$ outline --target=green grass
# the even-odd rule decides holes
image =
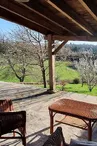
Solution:
[[[83,88],[81,85],[82,84],[68,84],[66,85],[65,85],[64,89],[65,91],[78,93],[90,95],[97,96],[97,86],[94,87],[91,93],[90,90],[89,92],[88,86],[84,84]],[[62,87],[63,86],[57,86],[57,88],[59,91]]]
[[[71,66],[70,62],[68,62],[56,61],[55,74],[56,72],[56,80],[58,81],[62,81],[67,80],[71,81],[76,78],[79,78],[79,76],[78,72],[70,67],[68,66]],[[97,86],[94,87],[92,91],[93,92],[90,92],[87,86],[88,85],[84,85],[82,88],[81,84],[66,84],[64,88],[64,90],[70,92],[74,92],[84,94],[92,95],[97,96]],[[11,69],[7,66],[2,69],[1,67],[0,70],[0,79],[1,81],[12,82],[19,82],[19,81],[15,76]],[[25,82],[36,82],[38,83],[42,81],[41,71],[39,67],[38,66],[34,66],[31,68],[29,68],[30,75],[25,78]],[[62,85],[57,85],[57,90],[62,90]],[[47,74],[46,78],[48,81],[48,70],[47,68],[46,74]],[[45,64],[47,67],[48,63],[48,62],[46,62]],[[43,87],[43,85],[40,86]]]
[[[10,68],[6,66],[6,68],[5,66],[2,70],[0,67],[0,79],[1,81],[12,82],[18,82],[18,80],[15,76]]]
[[[2,68],[4,69],[0,68],[0,79],[1,81],[12,82],[19,82],[19,81],[16,77],[12,70],[7,66],[6,67]],[[29,68],[29,72],[30,72],[28,76],[25,77],[25,82],[37,82],[41,81],[41,73],[39,67],[36,68],[35,66],[34,68],[30,69]]]
[[[69,67],[67,67],[71,64],[68,62],[63,62],[59,61],[61,62],[56,62],[56,72],[55,70],[56,74],[56,79],[59,80],[72,80],[76,78],[79,78],[79,75],[77,71]]]
[[[78,74],[76,70],[72,69],[69,67],[67,66],[71,64],[68,62],[56,61],[55,74],[56,72],[55,76],[56,74],[56,79],[57,81],[64,80],[73,80],[73,79],[78,77]],[[38,66],[34,66],[31,68],[29,68],[30,75],[25,77],[25,82],[41,82],[42,80],[41,71],[39,67]],[[3,71],[0,67],[0,79],[1,81],[12,82],[19,82],[19,81],[15,76],[11,69],[7,66],[4,68],[3,67]],[[47,81],[49,77],[48,76],[48,70],[47,68],[46,75],[46,76]],[[48,61],[46,61],[45,65],[48,66]]]

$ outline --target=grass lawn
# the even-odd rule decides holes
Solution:
[[[56,76],[56,80],[72,80],[79,77],[79,75],[77,71],[69,67],[70,63],[71,62],[68,62],[56,61],[56,66],[55,70]]]
[[[84,85],[82,88],[81,84],[67,84],[64,89],[65,91],[74,92],[78,93],[91,95],[96,96],[97,96],[97,86],[94,87],[92,91],[93,92],[90,92],[87,85]]]
[[[55,70],[56,75],[56,79],[57,81],[64,80],[73,80],[73,79],[78,77],[78,72],[75,70],[67,66],[71,65],[70,64],[70,62],[58,61],[56,61]],[[38,83],[42,81],[42,77],[40,68],[38,67],[40,66],[35,65],[37,66],[31,66],[33,67],[28,69],[30,74],[28,74],[30,75],[25,77],[25,82],[34,82],[32,83],[36,82]],[[0,68],[0,79],[1,81],[12,82],[19,82],[19,81],[15,76],[11,69],[7,66],[6,67],[2,68],[4,69]],[[49,72],[47,68],[46,73],[46,78],[48,81],[48,72]],[[48,61],[46,61],[45,64],[46,68],[48,65]]]
[[[11,67],[10,69],[7,65],[6,67],[2,69],[1,67],[0,70],[0,81],[11,82],[19,82],[19,81],[16,77],[12,70],[11,71]],[[31,67],[33,68],[29,69],[29,75],[25,77],[25,82],[37,82],[41,81],[41,73],[40,68],[35,66],[36,67]]]
[[[59,81],[70,80],[70,81],[76,78],[79,78],[79,76],[78,72],[70,67],[68,66],[70,66],[70,62],[68,62],[56,61],[56,66],[55,68],[56,72],[55,70],[56,74],[56,80]],[[66,84],[64,88],[65,91],[72,92],[80,93],[85,94],[97,96],[97,86],[94,87],[91,93],[90,90],[89,92],[87,85],[84,85],[82,88],[81,84]],[[11,69],[7,67],[6,67],[3,69],[0,68],[0,79],[1,81],[12,82],[19,82],[19,81],[15,76]],[[32,74],[31,75],[26,77],[25,80],[25,82],[34,82],[32,83],[36,82],[38,83],[42,81],[42,78],[40,68],[37,66],[36,66],[32,68],[31,67],[30,72],[32,72]],[[57,90],[62,90],[62,85],[57,85]],[[48,81],[48,69],[47,71],[47,77],[46,75]],[[47,63],[46,61],[46,65],[47,67]],[[43,87],[43,85],[40,86]]]

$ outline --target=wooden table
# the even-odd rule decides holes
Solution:
[[[64,114],[62,115],[73,117],[81,120],[85,123],[86,127],[85,127],[88,131],[88,140],[92,140],[92,129],[94,124],[97,120],[97,104],[92,104],[84,102],[77,101],[75,100],[65,99],[61,99],[55,102],[51,105],[49,106],[50,122],[50,133],[53,133],[54,117],[57,113],[60,114]],[[58,121],[61,123],[66,123],[64,122]],[[79,127],[80,129],[80,126],[76,126]]]

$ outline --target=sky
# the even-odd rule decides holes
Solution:
[[[0,33],[4,33],[4,34],[8,35],[9,32],[14,29],[14,28],[18,25],[9,21],[7,21],[3,19],[0,18]],[[85,41],[87,42],[83,41],[85,42],[81,41],[69,41],[69,43],[81,44],[85,43],[86,44],[92,44],[97,45],[97,43],[95,42],[89,42]]]
[[[8,32],[9,32],[16,27],[16,24],[9,21],[7,21],[3,19],[0,18],[0,33],[4,33],[8,34]]]

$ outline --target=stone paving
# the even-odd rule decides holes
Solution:
[[[39,92],[39,94],[44,92],[47,91],[43,89],[36,86],[31,85],[27,85],[15,83],[1,82],[0,80],[0,97],[1,99],[10,98],[13,100],[24,98],[29,97],[35,96],[35,94],[38,94]]]
[[[76,100],[83,101],[91,103],[97,103],[97,98],[96,96],[92,96],[74,93],[66,92],[57,92],[54,94],[48,94],[45,89],[43,89],[30,85],[24,85],[12,83],[8,83],[0,82],[0,98],[4,99],[5,98],[10,98],[13,100],[14,108],[15,111],[22,110],[26,110],[27,114],[27,134],[26,132],[27,140],[27,146],[42,146],[42,145],[47,138],[49,134],[49,117],[48,106],[54,102],[55,101],[62,98],[67,98]],[[81,139],[87,140],[87,131],[76,128],[62,124],[59,125],[62,127],[66,143],[70,143],[71,138],[76,139],[83,140]],[[0,146],[22,146],[22,144],[20,140],[0,140]],[[95,124],[95,127],[93,131],[93,138],[92,136],[93,141],[97,141],[97,127]],[[53,128],[56,129],[57,125]]]

